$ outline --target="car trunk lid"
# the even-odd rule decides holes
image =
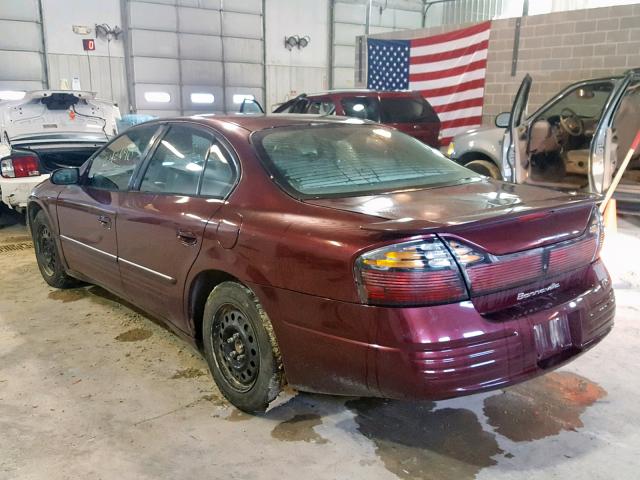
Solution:
[[[487,180],[461,185],[359,197],[312,200],[307,202],[317,205],[367,214],[371,219],[361,225],[361,229],[380,232],[383,237],[403,237],[428,234],[437,234],[457,258],[470,296],[476,309],[483,314],[490,314],[543,298],[560,298],[568,292],[587,288],[588,276],[578,273],[592,262],[602,240],[597,234],[589,233],[590,221],[593,217],[595,198],[590,195],[573,195],[527,186],[519,186]],[[483,259],[481,263],[465,264],[458,255],[460,249],[470,248]]]
[[[594,196],[578,194],[571,195],[546,189],[522,185],[515,185],[486,179],[463,184],[433,188],[360,196],[305,200],[310,204],[365,214],[370,217],[362,223],[361,229],[377,231],[390,236],[402,236],[432,233],[453,233],[495,255],[502,255],[540,247],[579,236],[585,229],[595,200]]]
[[[5,138],[12,144],[17,142],[24,143],[27,139],[44,135],[65,135],[85,134],[100,137],[105,140],[117,133],[116,121],[120,116],[117,107],[107,102],[97,100],[92,92],[44,90],[46,91],[28,92],[22,100],[5,102],[0,107],[0,119]]]

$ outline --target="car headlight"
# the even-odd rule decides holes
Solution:
[[[455,148],[454,143],[455,142],[451,141],[448,146],[446,153],[447,156],[450,157],[454,154]]]

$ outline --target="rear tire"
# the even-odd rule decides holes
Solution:
[[[76,279],[67,275],[64,269],[54,236],[55,235],[43,211],[39,211],[33,220],[32,227],[32,235],[37,262],[40,271],[45,281],[52,287],[63,289],[78,287],[81,283]]]
[[[252,291],[239,283],[228,281],[217,285],[210,294],[207,300],[203,316],[203,340],[205,357],[218,388],[227,400],[239,409],[249,413],[257,413],[264,412],[270,403],[277,397],[284,383],[284,373],[280,353],[271,323],[255,295]]]
[[[475,172],[488,177],[499,180],[501,179],[500,171],[496,164],[491,161],[487,160],[473,160],[464,165],[465,167]]]

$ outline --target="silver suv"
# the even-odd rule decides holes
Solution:
[[[504,112],[496,117],[496,128],[478,128],[455,136],[446,153],[454,160],[483,175],[514,182],[568,190],[579,190],[602,194],[607,190],[618,167],[622,162],[640,128],[640,68],[620,76],[581,81],[566,88],[528,117],[526,110],[532,79],[526,74],[515,98],[511,112]],[[640,208],[640,149],[637,150],[623,176],[615,195],[624,210]]]

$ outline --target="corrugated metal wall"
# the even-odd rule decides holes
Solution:
[[[334,4],[333,25],[333,63],[331,67],[333,75],[333,88],[352,88],[362,69],[357,63],[354,69],[354,60],[357,56],[356,50],[363,47],[357,37],[367,34],[367,18],[369,18],[369,33],[374,34],[397,30],[415,29],[421,27],[422,17],[422,0],[394,0],[384,1],[376,0],[370,4],[369,0],[336,0]]]
[[[126,6],[126,17],[129,36],[128,48],[129,76],[134,105],[139,112],[160,115],[189,114],[203,112],[237,111],[240,105],[234,102],[234,95],[250,94],[263,103],[264,91],[262,0],[155,0],[151,1],[129,0]]]
[[[507,2],[506,0],[457,0],[453,2],[443,4],[441,25],[470,23],[483,21],[495,18],[503,14],[504,7]],[[515,2],[522,4],[521,0]],[[520,5],[519,9],[521,12],[522,8]]]
[[[44,63],[42,30],[39,7],[37,0],[0,0],[0,90],[31,90],[44,88],[46,84]]]

